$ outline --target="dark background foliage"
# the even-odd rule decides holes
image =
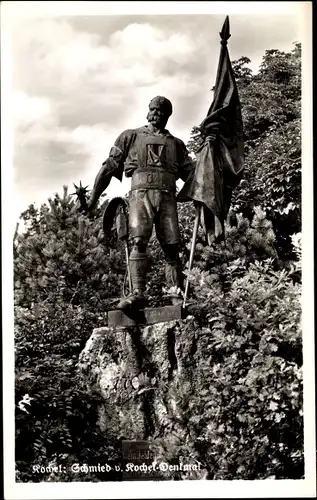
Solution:
[[[300,45],[296,43],[289,54],[274,50],[266,51],[258,74],[254,75],[248,67],[249,60],[246,56],[233,63],[242,106],[245,131],[245,171],[243,179],[234,193],[230,215],[226,224],[227,242],[207,248],[201,228],[198,235],[195,265],[189,276],[191,287],[189,307],[200,323],[203,354],[199,373],[210,373],[207,386],[202,376],[199,396],[194,395],[191,407],[184,402],[183,415],[211,479],[303,478],[302,371],[302,350],[300,324],[301,262],[300,242],[301,222],[301,139],[300,135],[301,59]],[[65,190],[38,208],[32,205],[20,216],[24,226],[14,239],[16,423],[16,481],[92,481],[105,480],[98,473],[77,475],[70,473],[62,478],[52,474],[37,474],[32,471],[33,464],[51,464],[120,462],[120,442],[110,441],[96,426],[99,395],[87,393],[77,369],[78,356],[94,329],[105,324],[106,314],[121,294],[125,279],[124,247],[116,238],[115,231],[106,239],[103,233],[102,219],[107,200],[103,199],[91,218],[79,214],[76,200]],[[169,304],[168,291],[164,291],[164,259],[153,235],[150,245],[152,263],[147,290],[150,306]],[[179,204],[179,218],[182,237],[182,257],[186,274],[195,211],[191,203]],[[199,129],[195,126],[187,148],[194,154],[199,142]],[[177,454],[172,435],[167,460],[177,460]],[[211,416],[215,408],[219,409],[217,422]],[[108,480],[118,479],[114,474]]]

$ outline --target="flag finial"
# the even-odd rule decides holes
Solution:
[[[227,44],[227,40],[229,39],[231,35],[230,33],[229,16],[226,16],[221,32],[219,33],[221,38],[221,43],[225,45]]]

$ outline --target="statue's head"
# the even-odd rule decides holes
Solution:
[[[164,129],[167,123],[167,122],[173,111],[172,104],[168,99],[162,96],[156,96],[150,101],[149,106],[149,111],[147,115],[147,119],[149,123],[156,127],[160,129]]]

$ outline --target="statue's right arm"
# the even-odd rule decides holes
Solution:
[[[92,210],[95,206],[102,193],[106,190],[113,176],[121,181],[122,179],[124,167],[124,162],[127,156],[129,149],[129,145],[131,141],[131,135],[130,131],[125,131],[118,137],[110,151],[109,156],[103,163],[101,168],[96,177],[88,205],[88,209]]]

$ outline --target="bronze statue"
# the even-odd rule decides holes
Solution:
[[[143,308],[146,302],[145,298],[146,278],[148,267],[147,247],[154,224],[157,237],[165,256],[166,262],[166,277],[168,286],[174,286],[178,289],[183,288],[182,272],[179,251],[180,235],[177,212],[176,191],[176,182],[179,178],[186,182],[194,168],[193,162],[189,156],[185,144],[165,129],[168,120],[173,111],[171,102],[166,97],[158,96],[151,100],[147,117],[149,124],[139,128],[126,130],[119,135],[110,151],[108,159],[104,163],[96,178],[88,206],[88,211],[92,211],[100,196],[108,186],[113,176],[121,181],[124,173],[127,177],[131,177],[131,189],[129,195],[129,235],[132,241],[132,247],[129,259],[129,269],[132,287],[132,293],[127,297],[122,299],[117,307],[124,310],[131,308]]]
[[[182,272],[179,254],[180,234],[177,213],[177,202],[194,201],[196,212],[188,270],[192,269],[198,228],[201,222],[208,244],[219,243],[225,239],[225,220],[229,213],[232,191],[239,183],[244,170],[244,139],[241,109],[237,86],[226,43],[230,37],[229,19],[227,15],[220,34],[221,47],[213,99],[206,116],[200,126],[201,144],[196,153],[195,164],[189,156],[185,144],[164,128],[173,110],[171,102],[164,97],[158,96],[151,100],[147,117],[149,125],[134,129],[126,130],[120,134],[96,178],[87,210],[91,211],[114,175],[121,182],[123,174],[131,178],[131,188],[129,198],[129,235],[132,240],[132,249],[128,259],[128,274],[131,293],[120,301],[118,308],[124,310],[131,308],[141,309],[146,304],[144,296],[148,266],[147,247],[154,224],[158,239],[166,258],[166,276],[168,285],[173,286],[178,290],[182,288]],[[185,183],[176,199],[176,182],[180,177]],[[122,207],[121,220],[124,215],[124,203],[118,199],[112,205],[112,211],[119,203]],[[189,283],[187,278],[183,300],[183,309],[185,309]],[[127,239],[127,232],[123,230],[123,238]]]

